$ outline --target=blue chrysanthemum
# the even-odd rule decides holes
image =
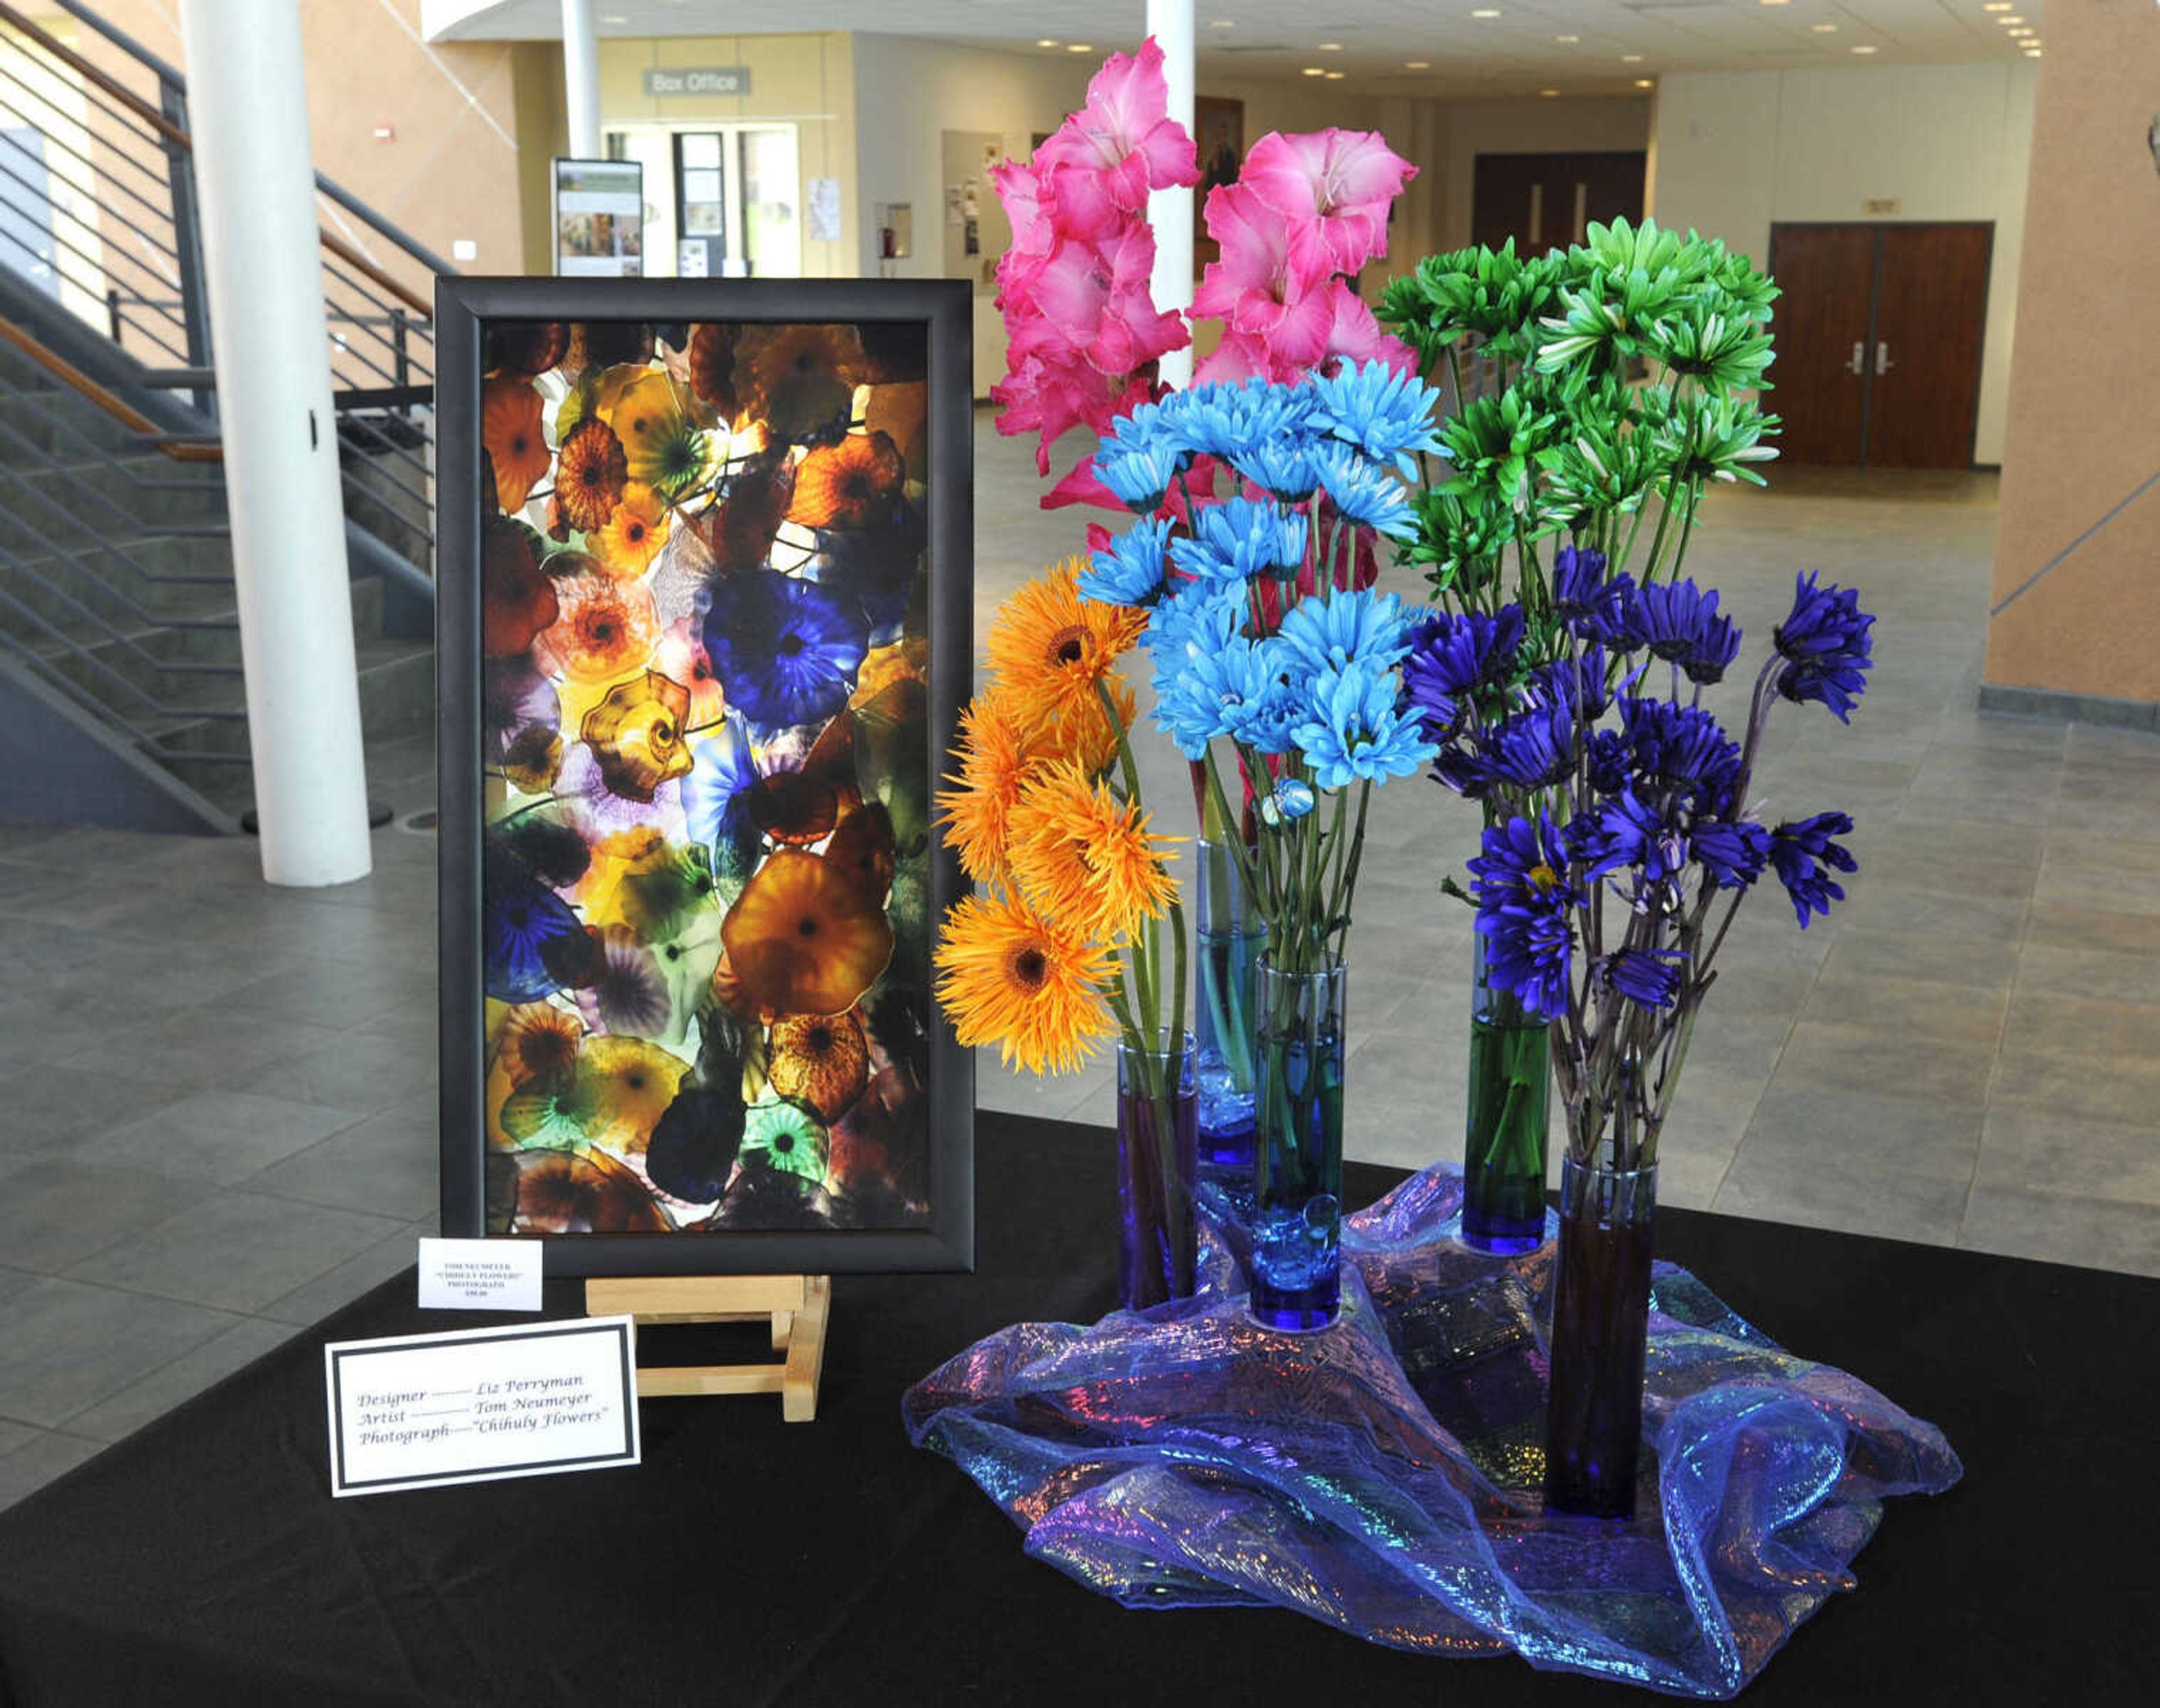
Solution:
[[[1154,655],[1156,672],[1176,671],[1188,654],[1219,649],[1241,631],[1250,603],[1244,584],[1186,579],[1170,582],[1168,593],[1154,609],[1140,643]]]
[[[1420,620],[1412,651],[1405,665],[1405,680],[1414,695],[1428,692],[1451,696],[1466,695],[1503,682],[1513,671],[1524,631],[1524,615],[1519,605],[1508,604],[1497,613],[1434,613]]]
[[[1797,579],[1792,613],[1773,630],[1773,645],[1788,662],[1777,677],[1777,692],[1794,702],[1818,701],[1827,705],[1841,721],[1849,721],[1849,710],[1865,689],[1865,672],[1872,666],[1871,629],[1875,618],[1858,610],[1856,592],[1835,586],[1818,587],[1815,571]]]
[[[1310,813],[1316,803],[1316,795],[1311,787],[1298,777],[1285,777],[1277,780],[1268,797],[1279,817],[1285,822],[1292,822]]]
[[[1278,634],[1308,671],[1314,673],[1353,661],[1379,669],[1395,664],[1410,649],[1413,622],[1405,613],[1399,595],[1365,589],[1348,591],[1334,591],[1297,602],[1283,618]]]
[[[1416,454],[1440,449],[1435,430],[1438,395],[1417,376],[1405,373],[1374,359],[1361,365],[1347,363],[1334,375],[1313,380],[1311,423],[1337,439],[1356,447],[1377,463],[1394,465],[1406,480],[1417,478]]]
[[[1109,548],[1091,553],[1088,568],[1077,577],[1077,589],[1083,600],[1129,607],[1153,605],[1165,592],[1166,556],[1175,523],[1168,517],[1142,517],[1124,533],[1114,537]]]
[[[1643,1007],[1659,1010],[1670,1006],[1678,997],[1685,953],[1680,950],[1624,947],[1607,958],[1600,971],[1602,979],[1620,994]]]
[[[1300,504],[1311,498],[1320,481],[1313,455],[1311,441],[1301,435],[1289,434],[1255,444],[1230,459],[1238,475],[1283,501]]]
[[[1437,745],[1425,735],[1415,718],[1399,713],[1394,673],[1359,662],[1327,669],[1312,686],[1307,719],[1295,729],[1295,739],[1321,788],[1341,788],[1353,781],[1383,781],[1389,776],[1408,776],[1437,754]]]
[[[1552,787],[1571,775],[1576,767],[1578,727],[1572,709],[1564,704],[1534,701],[1484,730],[1479,738],[1488,777],[1528,792]]]
[[[825,719],[845,706],[868,646],[868,626],[859,605],[832,589],[781,574],[760,571],[727,575],[714,583],[703,625],[707,656],[728,699],[755,726],[773,730]]]
[[[1321,484],[1337,510],[1347,519],[1394,538],[1410,539],[1416,531],[1416,520],[1407,501],[1407,490],[1389,468],[1373,462],[1353,446],[1332,439],[1317,444],[1312,456]]]
[[[1628,649],[1646,648],[1657,658],[1677,666],[1695,683],[1706,685],[1718,682],[1737,653],[1742,636],[1730,617],[1719,614],[1717,591],[1700,589],[1692,579],[1684,579],[1667,584],[1654,584],[1638,588],[1626,602],[1624,627]]]
[[[1747,890],[1758,880],[1770,858],[1771,833],[1758,823],[1747,820],[1700,819],[1690,829],[1690,851],[1695,859],[1704,869],[1713,888]]]
[[[1220,382],[1198,385],[1170,395],[1159,406],[1185,447],[1221,459],[1233,459],[1251,454],[1259,446],[1307,433],[1312,397],[1310,387],[1273,383],[1255,376],[1241,382]]]
[[[1532,671],[1524,685],[1524,696],[1566,706],[1586,724],[1596,722],[1612,703],[1615,688],[1608,683],[1606,656],[1602,646],[1591,643],[1577,654],[1567,653]]]
[[[1593,781],[1604,792],[1614,792],[1624,779],[1632,779],[1649,795],[1676,794],[1691,802],[1699,811],[1713,812],[1723,806],[1739,775],[1741,751],[1714,716],[1703,709],[1659,698],[1628,697],[1618,702],[1622,726],[1617,747],[1593,744]],[[1624,777],[1611,774],[1615,755]]]
[[[1283,669],[1284,653],[1276,643],[1232,636],[1208,646],[1188,646],[1180,653],[1175,668],[1158,668],[1154,679],[1157,697],[1155,720],[1189,760],[1202,757],[1210,740],[1227,734],[1254,750],[1270,754],[1287,751],[1292,744],[1292,729],[1306,708],[1288,683]]]
[[[1689,840],[1672,807],[1644,801],[1630,783],[1593,812],[1572,820],[1567,828],[1567,840],[1593,879],[1627,869],[1634,874],[1634,882],[1623,886],[1636,897],[1676,879],[1688,861]]]
[[[1303,518],[1286,512],[1272,501],[1238,497],[1195,507],[1190,537],[1172,540],[1168,547],[1173,562],[1186,574],[1214,580],[1238,579],[1295,568],[1303,563],[1306,545],[1306,526]]]
[[[1468,862],[1478,911],[1476,928],[1485,939],[1487,973],[1493,984],[1515,994],[1530,1012],[1549,1020],[1566,1011],[1574,935],[1573,912],[1584,899],[1570,878],[1566,854],[1557,830],[1541,816],[1535,823],[1520,818],[1484,829],[1482,854]]]
[[[1857,870],[1857,862],[1846,849],[1830,838],[1852,833],[1854,823],[1846,813],[1833,812],[1778,825],[1771,833],[1770,860],[1794,906],[1799,925],[1805,929],[1812,913],[1827,916],[1830,901],[1844,900],[1845,890],[1829,875],[1831,870],[1850,874]]]

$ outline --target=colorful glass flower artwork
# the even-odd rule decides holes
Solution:
[[[905,476],[905,465],[893,440],[883,433],[849,434],[835,444],[813,449],[797,471],[793,497],[786,520],[811,527],[849,528],[888,518]]]
[[[604,527],[623,495],[630,475],[622,442],[606,422],[589,416],[575,425],[563,438],[558,455],[553,497],[550,510],[550,533],[561,539],[570,529],[586,533]]]
[[[524,505],[532,488],[547,472],[551,459],[543,429],[542,397],[533,387],[524,380],[497,376],[482,382],[481,440],[496,478],[495,500],[503,511],[515,511]]]
[[[649,668],[639,677],[617,683],[584,718],[579,735],[595,752],[610,790],[625,798],[649,801],[660,783],[688,773],[693,765],[684,734],[690,699],[686,688]]]
[[[807,1106],[828,1124],[849,1108],[865,1085],[869,1057],[860,1024],[851,1015],[787,1016],[773,1024],[769,1041],[769,1075],[774,1089],[782,1097]]]
[[[735,977],[758,1006],[775,1013],[836,1014],[854,1005],[884,970],[891,956],[895,934],[887,917],[844,873],[812,853],[785,849],[773,854],[752,877],[723,923],[723,941]]]

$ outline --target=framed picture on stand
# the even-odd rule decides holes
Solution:
[[[931,1000],[932,932],[963,881],[931,827],[932,793],[970,683],[972,293],[968,281],[444,279],[438,286],[442,1206],[446,1233],[543,1241],[548,1272],[597,1277],[964,1269],[973,1263],[972,1069]]]

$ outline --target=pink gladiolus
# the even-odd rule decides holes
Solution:
[[[1381,330],[1370,307],[1340,278],[1335,278],[1321,293],[1329,309],[1329,325],[1321,354],[1313,366],[1332,376],[1344,361],[1362,364],[1378,359],[1406,376],[1415,376],[1419,369],[1415,352],[1402,340]]]
[[[1112,55],[1090,80],[1087,101],[1035,154],[1037,169],[1074,168],[1100,176],[1114,205],[1127,213],[1144,210],[1147,190],[1198,183],[1195,143],[1181,126],[1167,117],[1168,96],[1162,49],[1150,36],[1135,55]]]
[[[1247,154],[1238,180],[1263,203],[1295,226],[1311,225],[1334,272],[1354,273],[1368,260],[1386,254],[1386,221],[1390,205],[1417,169],[1390,149],[1379,132],[1331,129],[1289,137],[1273,132],[1259,140]]]
[[[1330,320],[1329,307],[1314,292],[1330,271],[1324,252],[1288,220],[1267,207],[1240,183],[1218,188],[1208,194],[1204,211],[1207,228],[1219,247],[1220,258],[1207,266],[1192,308],[1195,315],[1218,315],[1233,330],[1265,340],[1272,358],[1301,368],[1317,360],[1325,346]]]

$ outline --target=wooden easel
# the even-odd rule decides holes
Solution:
[[[785,1356],[783,1361],[723,1365],[641,1366],[636,1378],[640,1398],[778,1393],[786,1422],[812,1421],[816,1412],[831,1297],[831,1277],[797,1275],[588,1278],[584,1286],[588,1315],[631,1315],[641,1326],[770,1320],[772,1348]]]

